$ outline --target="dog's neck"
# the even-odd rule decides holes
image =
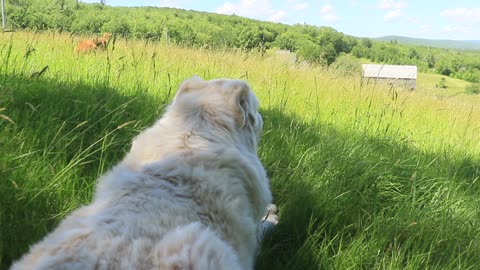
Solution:
[[[166,157],[188,151],[199,151],[197,152],[227,149],[232,149],[250,155],[256,155],[256,140],[240,133],[248,131],[239,130],[235,132],[228,132],[218,128],[198,125],[198,123],[184,124],[182,120],[171,117],[168,114],[157,121],[154,127],[147,129],[134,139],[131,150],[124,160],[123,163],[133,170],[138,170],[143,166],[150,163],[160,161]]]

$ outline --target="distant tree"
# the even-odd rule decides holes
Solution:
[[[426,61],[428,64],[428,68],[433,68],[435,67],[436,59],[435,61],[435,56],[431,53],[430,53],[425,56]]]
[[[348,48],[347,44],[344,39],[344,35],[341,33],[332,28],[328,27],[321,27],[319,31],[319,33],[316,39],[316,40],[320,46],[325,47],[332,45],[337,54],[341,52],[349,52],[351,49]]]
[[[72,23],[71,27],[71,31],[75,33],[99,33],[103,32],[105,28],[109,29],[108,27],[104,27],[105,23],[106,24],[110,22],[113,28],[113,23],[110,18],[107,14],[105,14],[103,10],[98,10],[94,13],[87,10],[81,12],[76,14],[75,19]]]
[[[361,75],[362,71],[361,62],[357,59],[351,55],[347,54],[343,54],[337,58],[335,62],[330,65],[330,69],[336,73],[337,74],[344,76],[354,76]]]
[[[12,28],[17,28],[24,29],[29,27],[31,18],[30,16],[30,12],[31,6],[30,1],[26,0],[9,0],[8,3],[8,8],[7,19],[10,23]]]
[[[321,63],[321,58],[322,52],[320,46],[312,42],[309,43],[305,44],[303,44],[298,50],[298,54],[301,60],[304,60],[310,62],[317,63]]]
[[[263,50],[269,47],[269,45],[274,39],[274,34],[267,29],[256,27],[258,28],[244,28],[240,33],[236,41],[237,47],[248,50],[254,49],[255,48]]]
[[[480,70],[474,67],[470,66],[468,67],[463,68],[456,72],[455,77],[460,79],[475,83],[480,83]]]
[[[65,0],[55,0],[56,4],[60,7],[60,10],[63,10],[65,5]]]
[[[352,48],[351,54],[356,57],[359,58],[371,58],[370,54],[370,50],[369,48],[364,46],[365,45],[358,44]]]
[[[419,54],[418,53],[414,48],[410,48],[408,54],[409,59],[417,59],[419,58]]]
[[[468,84],[465,90],[465,93],[470,94],[480,94],[480,83],[473,83],[469,85]]]
[[[279,35],[276,39],[274,43],[274,47],[275,45],[281,49],[288,50],[293,52],[298,50],[299,46],[306,41],[311,41],[311,39],[308,35],[302,34],[292,31],[288,31]]]
[[[364,47],[370,48],[374,45],[373,44],[372,40],[371,40],[367,38],[362,38],[360,43],[362,44],[360,45],[366,46]]]
[[[450,63],[443,59],[443,60],[437,62],[435,68],[437,72],[438,73],[446,76],[450,76],[453,72],[453,71],[451,67]]]
[[[338,54],[333,44],[328,44],[328,45],[321,47],[321,53],[320,58],[322,63],[328,65],[332,64],[336,59]]]
[[[447,88],[446,81],[445,77],[442,77],[439,82],[435,85],[435,87],[445,89]]]
[[[131,27],[127,19],[125,18],[119,18],[113,17],[108,21],[103,24],[100,28],[100,30],[94,31],[95,33],[108,32],[123,37],[129,37],[131,32]]]

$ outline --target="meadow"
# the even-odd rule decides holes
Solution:
[[[34,243],[54,228],[65,215],[91,199],[97,178],[118,162],[128,149],[132,138],[161,115],[181,82],[195,74],[205,79],[224,77],[245,79],[252,86],[260,101],[265,124],[259,155],[269,174],[274,200],[280,210],[280,222],[273,234],[267,238],[258,257],[256,269],[477,269],[480,264],[480,107],[480,95],[467,95],[462,93],[465,82],[447,77],[447,90],[434,88],[441,75],[420,74],[415,92],[362,81],[359,76],[345,76],[321,67],[291,64],[272,52],[264,55],[231,50],[208,50],[187,48],[166,44],[120,39],[110,43],[108,50],[79,55],[72,52],[80,37],[54,33],[14,32],[0,35],[0,269],[5,269]]]

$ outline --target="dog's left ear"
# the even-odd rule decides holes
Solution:
[[[234,89],[234,102],[235,120],[237,127],[242,128],[248,124],[253,124],[249,123],[254,120],[254,118],[250,111],[249,97],[250,87],[245,83],[243,82],[236,85]]]

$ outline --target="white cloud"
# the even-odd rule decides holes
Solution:
[[[236,5],[233,4],[229,2],[227,2],[221,7],[217,8],[216,12],[223,14],[234,14],[237,9]]]
[[[308,8],[309,4],[306,2],[302,2],[304,3],[299,3],[294,6],[294,10],[301,11],[306,10],[304,9]]]
[[[220,7],[216,9],[216,13],[227,14],[235,14],[241,16],[253,18],[263,20],[269,20],[273,21],[278,22],[284,19],[288,16],[287,12],[281,10],[277,10],[273,8],[271,2],[268,0],[240,0],[237,2],[226,2]]]
[[[328,4],[324,6],[321,8],[321,13],[323,13],[323,14],[332,12],[333,9],[331,5]]]
[[[384,20],[387,21],[391,21],[400,17],[403,15],[401,10],[400,9],[396,9],[388,12],[384,15]]]
[[[409,16],[408,21],[413,24],[417,24],[421,23],[421,19],[418,17],[410,17]]]
[[[425,24],[418,26],[418,28],[417,29],[413,28],[411,28],[415,31],[411,32],[411,33],[415,34],[413,35],[418,35],[424,37],[429,33],[431,33],[433,28],[432,25]]]
[[[218,13],[229,14],[233,14],[250,17],[258,17],[261,15],[270,14],[274,13],[271,3],[267,0],[241,0],[236,3],[227,2],[216,10]]]
[[[162,7],[183,8],[182,7],[181,0],[162,0],[158,1],[160,2],[159,6]],[[107,0],[107,4],[108,2],[108,0]]]
[[[408,3],[404,1],[386,0],[381,0],[380,3],[380,8],[385,9],[401,9],[405,8],[408,4]]]
[[[431,25],[421,25],[419,29],[419,32],[422,33],[426,33],[431,31],[432,27]]]
[[[403,16],[403,12],[402,10],[408,6],[408,3],[404,1],[400,0],[397,1],[393,0],[381,0],[379,6],[379,8],[383,9],[387,12],[384,15],[384,21],[388,22],[397,19],[402,16]]]
[[[453,25],[449,25],[443,28],[444,33],[445,32],[453,32],[458,33],[456,32],[469,33],[470,31],[471,30],[467,27]]]
[[[270,16],[269,20],[274,22],[278,22],[283,21],[281,20],[287,17],[287,13],[284,11],[277,11],[277,12]]]
[[[332,22],[337,21],[340,19],[336,14],[327,14],[322,17],[323,19],[324,20],[328,22]]]
[[[339,18],[335,13],[333,10],[333,8],[331,5],[327,4],[320,9],[320,13],[322,14],[322,19],[328,22],[331,22],[339,20]]]
[[[453,9],[449,9],[445,10],[440,14],[443,16],[451,18],[458,21],[480,21],[480,8],[455,8]]]

